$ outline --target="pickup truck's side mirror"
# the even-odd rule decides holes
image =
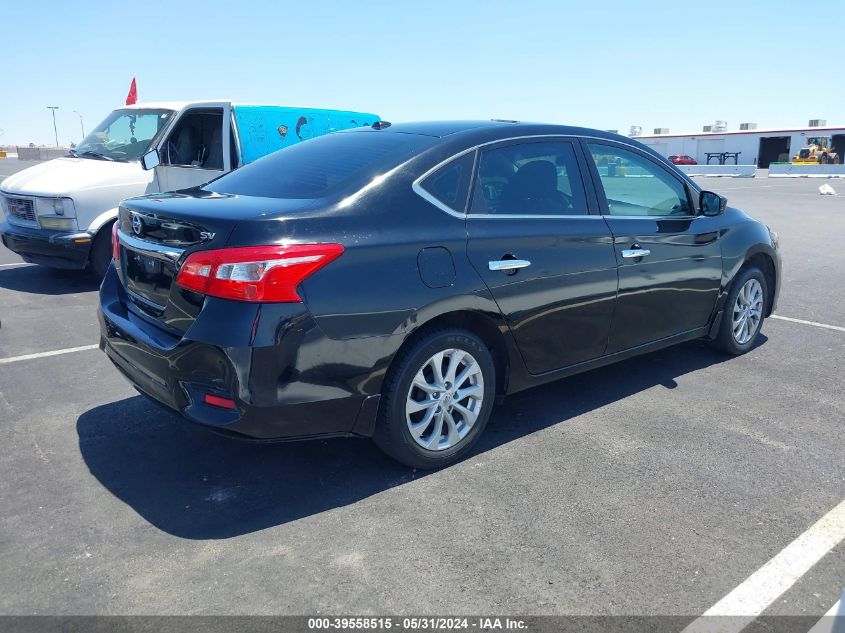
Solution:
[[[699,207],[702,215],[711,217],[720,215],[725,211],[728,199],[713,192],[707,191],[700,192]]]
[[[150,170],[160,165],[160,158],[159,153],[157,149],[154,149],[144,154],[141,160],[142,168],[145,170]]]

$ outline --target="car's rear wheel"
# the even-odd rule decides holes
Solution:
[[[112,258],[112,224],[110,223],[100,228],[92,244],[89,259],[93,272],[101,280],[105,275]]]
[[[735,278],[726,302],[718,335],[714,342],[715,346],[725,352],[734,355],[744,354],[752,348],[761,330],[767,309],[768,293],[765,275],[755,265],[742,268]]]
[[[481,434],[489,418],[495,394],[495,368],[491,354],[482,340],[470,332],[454,329],[433,331],[401,353],[385,382],[374,440],[381,449],[398,461],[415,468],[430,469],[449,465],[461,459],[473,446]]]

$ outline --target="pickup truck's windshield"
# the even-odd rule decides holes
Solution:
[[[151,141],[175,112],[165,109],[133,109],[114,110],[96,129],[84,138],[72,152],[73,155],[84,158],[125,162],[139,159],[147,150]]]

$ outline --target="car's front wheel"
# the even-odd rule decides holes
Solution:
[[[489,419],[495,394],[495,366],[491,355],[483,341],[470,332],[454,329],[433,331],[414,343],[400,355],[385,382],[374,439],[381,449],[396,460],[415,468],[430,469],[449,465],[461,459],[477,441]]]
[[[90,256],[90,262],[92,270],[99,280],[105,276],[112,258],[112,224],[107,224],[98,231],[91,247]]]
[[[731,287],[723,313],[719,333],[714,342],[715,346],[725,352],[734,355],[744,354],[752,348],[761,330],[767,309],[768,294],[766,278],[760,269],[754,266],[747,266],[738,273]]]

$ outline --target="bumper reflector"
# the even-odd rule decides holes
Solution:
[[[228,398],[211,394],[205,394],[203,399],[206,404],[217,407],[230,410],[236,409],[236,405],[233,399]]]

